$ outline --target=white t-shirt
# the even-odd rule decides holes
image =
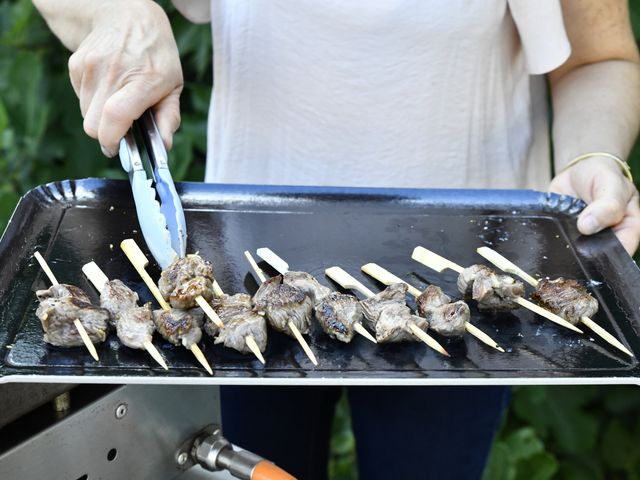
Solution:
[[[214,89],[209,118],[206,181],[228,183],[392,187],[547,188],[550,177],[547,99],[543,74],[561,65],[571,53],[558,0],[348,0],[211,0],[210,9],[214,50]],[[182,10],[196,7],[194,0],[174,0]]]

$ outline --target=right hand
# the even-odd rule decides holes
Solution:
[[[183,76],[178,51],[167,16],[161,7],[149,0],[114,0],[107,2],[97,2],[92,28],[69,60],[69,71],[72,85],[79,99],[85,133],[98,140],[105,155],[112,157],[118,153],[119,143],[133,123],[148,108],[152,108],[160,134],[167,149],[171,148],[173,135],[180,123],[179,96],[183,87]]]

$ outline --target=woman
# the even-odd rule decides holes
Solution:
[[[212,21],[215,87],[210,114],[207,182],[403,187],[534,188],[577,196],[589,203],[578,218],[578,230],[587,235],[611,226],[629,253],[636,251],[640,237],[638,193],[626,174],[625,159],[636,136],[640,119],[640,60],[630,26],[626,2],[619,0],[536,0],[438,1],[434,0],[338,1],[224,1],[174,0],[184,14],[195,21]],[[86,133],[98,139],[106,156],[115,155],[119,141],[134,119],[151,106],[167,147],[178,124],[182,76],[177,50],[166,15],[149,0],[94,2],[87,0],[36,0],[36,4],[54,32],[73,53],[69,62],[71,81],[79,97]],[[439,478],[475,478],[480,475],[503,404],[505,390],[497,388],[349,389],[362,478],[425,478],[424,469]],[[288,467],[302,478],[323,478],[331,411],[339,392],[334,389],[226,389],[222,391],[225,429],[229,438]],[[547,84],[553,101],[553,125],[550,129],[546,106]],[[551,179],[550,130],[556,176]]]

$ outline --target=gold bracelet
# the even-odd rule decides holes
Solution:
[[[574,158],[562,169],[560,173],[566,170],[572,166],[583,160],[593,157],[604,157],[609,158],[617,162],[621,168],[623,173],[628,180],[633,183],[633,179],[629,165],[624,161],[615,155],[605,152],[590,152],[592,153],[587,153]]]

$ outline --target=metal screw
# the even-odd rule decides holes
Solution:
[[[188,454],[185,452],[180,452],[177,458],[177,463],[180,465],[185,465],[187,462],[189,458]]]
[[[115,411],[115,415],[117,419],[121,419],[126,415],[127,411],[127,405],[124,403],[118,405]]]

